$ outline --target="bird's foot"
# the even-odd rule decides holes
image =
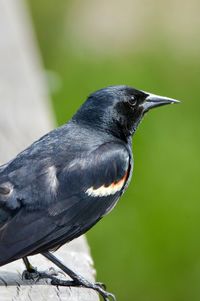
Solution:
[[[32,267],[31,269],[27,270],[24,271],[22,275],[22,279],[28,280],[32,280],[39,281],[41,279],[54,279],[54,276],[58,276],[60,274],[65,275],[62,271],[58,270],[57,270],[53,268],[52,267],[45,271],[39,271],[35,268]]]
[[[94,283],[99,286],[103,289],[106,290],[107,288],[105,283],[99,282]]]
[[[82,278],[70,281],[62,280],[55,277],[52,277],[51,285],[61,286],[78,287],[80,287],[89,288],[94,290],[99,293],[102,297],[104,301],[116,301],[115,295],[106,291],[106,287],[105,284],[97,282],[98,283],[93,284]]]
[[[36,268],[31,267],[29,270],[24,270],[22,274],[22,279],[29,280],[33,280],[38,278],[38,275],[39,273]]]

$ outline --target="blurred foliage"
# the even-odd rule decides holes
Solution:
[[[88,233],[88,237],[98,273],[98,280],[105,282],[109,290],[115,292],[118,300],[129,301],[135,300],[140,301],[177,301],[200,300],[200,244],[199,240],[200,216],[199,180],[200,176],[199,159],[200,138],[199,133],[199,87],[200,59],[191,55],[182,56],[180,50],[171,50],[159,35],[153,48],[144,47],[141,51],[133,51],[125,55],[105,56],[99,57],[89,51],[83,50],[81,56],[75,53],[63,31],[66,15],[66,5],[69,1],[28,0],[44,62],[45,68],[54,72],[50,74],[50,90],[52,77],[57,79],[59,90],[52,90],[53,104],[59,125],[67,121],[89,94],[99,88],[113,84],[127,84],[151,92],[164,95],[182,100],[181,105],[166,107],[152,111],[145,119],[134,138],[134,150],[135,166],[133,178],[128,190],[122,198],[113,212],[99,223]]]

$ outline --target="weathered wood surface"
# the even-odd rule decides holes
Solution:
[[[48,131],[53,127],[53,120],[41,68],[29,17],[25,3],[21,0],[0,0],[0,162],[4,163],[10,159],[33,141]],[[35,300],[40,301],[63,300],[74,301],[95,301],[99,300],[97,294],[91,290],[80,288],[56,288],[43,281],[38,282],[22,280],[21,273],[25,269],[21,259],[0,268],[0,301],[6,301],[11,300],[20,301]],[[94,271],[90,254],[85,238],[82,237],[65,246],[56,252],[57,256],[72,269],[91,281],[94,281]],[[51,263],[40,255],[29,257],[32,264],[42,270],[52,267]]]

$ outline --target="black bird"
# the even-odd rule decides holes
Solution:
[[[38,272],[39,276],[50,278],[53,285],[79,286],[93,289],[100,293],[105,300],[115,299],[114,295],[105,291],[104,286],[98,283],[92,284],[69,269],[54,256],[50,251],[56,249],[84,233],[97,223],[100,219],[111,211],[129,184],[133,169],[133,160],[131,147],[132,137],[145,113],[155,107],[178,102],[174,99],[158,96],[126,86],[111,86],[91,94],[86,101],[68,123],[52,131],[37,141],[6,164],[0,167],[0,266],[21,258],[23,259],[29,273],[36,272],[29,262],[27,256],[40,253],[55,264],[71,277],[72,281],[63,281],[54,276]]]

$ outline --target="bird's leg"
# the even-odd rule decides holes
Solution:
[[[92,284],[81,276],[79,275],[78,275],[68,268],[59,260],[52,254],[49,252],[43,252],[42,255],[50,260],[71,278],[72,278],[72,281],[67,281],[59,279],[54,277],[51,282],[52,285],[61,286],[66,286],[81,287],[90,288],[94,290],[100,294],[103,297],[104,301],[108,301],[111,300],[116,301],[116,299],[114,295],[108,292],[104,289],[105,286],[99,283]]]
[[[23,278],[27,280],[42,279],[48,279],[46,278],[54,279],[53,275],[54,276],[56,276],[58,275],[58,271],[54,270],[56,269],[50,268],[48,271],[40,272],[36,269],[38,268],[33,267],[29,261],[27,257],[23,257],[23,261],[26,267],[26,270],[23,272],[22,277]]]
[[[25,265],[27,271],[31,273],[31,272],[35,272],[36,268],[33,267],[29,261],[27,257],[23,257],[23,261]]]

